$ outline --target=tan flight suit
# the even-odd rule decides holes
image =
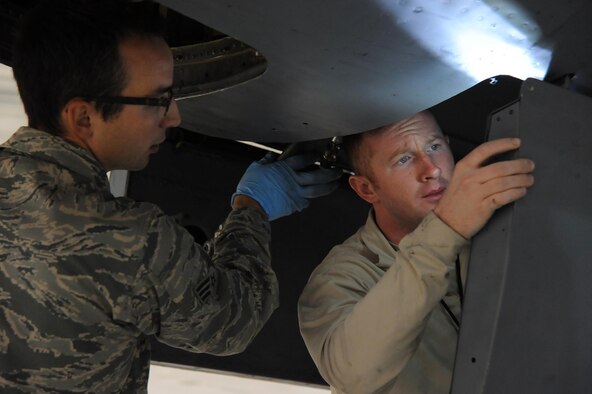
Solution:
[[[461,272],[465,276],[469,242],[431,213],[421,223],[416,230],[404,237],[398,246],[391,244],[377,227],[371,210],[366,224],[342,244],[333,248],[325,259],[313,272],[300,298],[298,309],[301,332],[310,353],[322,376],[331,386],[333,393],[395,393],[408,394],[421,393],[436,394],[449,392],[458,334],[452,318],[440,303],[443,298],[456,317],[460,318],[460,304],[456,276],[455,261],[461,250]]]

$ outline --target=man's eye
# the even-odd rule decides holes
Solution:
[[[400,158],[397,162],[397,164],[401,165],[404,164],[410,160],[410,156],[404,156]]]
[[[442,145],[438,143],[434,144],[432,144],[429,149],[431,151],[436,151],[440,149]]]

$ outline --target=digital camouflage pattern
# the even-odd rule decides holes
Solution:
[[[190,351],[224,355],[240,352],[249,344],[278,305],[277,279],[270,265],[270,225],[257,210],[245,208],[232,211],[212,240],[203,248],[193,242],[191,235],[154,205],[111,196],[105,171],[91,153],[58,137],[29,128],[21,128],[0,149],[0,393],[105,392],[146,392],[150,359],[148,335],[155,334],[159,341]]]

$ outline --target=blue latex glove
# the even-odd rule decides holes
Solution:
[[[311,154],[302,154],[289,157],[284,160],[276,161],[274,153],[268,153],[264,158],[251,164],[247,169],[240,181],[235,192],[232,197],[231,204],[236,195],[245,195],[251,197],[259,203],[267,215],[270,221],[302,210],[309,205],[308,199],[328,195],[338,187],[338,180],[342,173],[340,170],[318,168],[312,171],[297,171],[314,164],[316,157]]]

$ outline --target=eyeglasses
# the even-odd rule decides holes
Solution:
[[[170,107],[170,105],[174,98],[173,91],[172,87],[165,92],[166,96],[157,98],[151,97],[137,97],[115,96],[109,96],[83,97],[83,99],[90,101],[94,101],[98,102],[120,104],[138,105],[151,106],[158,106],[166,108],[164,113],[165,117]]]

